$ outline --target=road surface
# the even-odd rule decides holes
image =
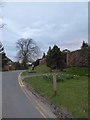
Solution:
[[[21,71],[10,71],[8,72],[3,72],[2,75],[2,118],[43,118],[42,114],[38,111],[29,99],[27,99],[26,95],[23,93],[21,88],[18,82],[18,76]]]

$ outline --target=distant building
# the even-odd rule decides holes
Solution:
[[[46,58],[42,58],[39,62],[39,65],[46,64]]]
[[[2,58],[2,62],[3,66],[2,64],[2,70],[4,71],[15,70],[15,66],[13,65],[13,61],[6,56],[4,56],[3,60]]]
[[[74,51],[70,52],[67,52],[67,66],[70,67],[78,66],[79,67],[90,67],[89,63],[90,55],[90,48],[86,48],[86,49],[82,51],[81,49],[79,50]]]

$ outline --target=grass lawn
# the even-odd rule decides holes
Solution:
[[[22,75],[27,75],[31,73],[50,73],[51,71],[51,69],[45,65],[39,65],[35,67],[34,70],[28,70],[23,72]]]
[[[23,77],[25,75],[27,75],[32,73],[36,73],[36,71],[35,70],[29,70],[22,72]]]
[[[51,71],[51,69],[45,65],[39,65],[35,67],[36,74],[37,73],[50,73]]]
[[[88,117],[88,77],[86,76],[82,76],[68,75],[65,73],[61,75],[58,75],[57,91],[57,95],[55,96],[53,96],[53,89],[52,80],[52,76],[37,76],[29,78],[25,78],[25,82],[27,82],[32,85],[32,86],[40,95],[45,96],[48,100],[56,105],[61,107],[66,111],[70,113],[75,117],[79,118],[83,118]],[[40,68],[38,69],[42,69],[42,70],[44,69]]]
[[[64,72],[70,74],[84,76],[89,76],[90,78],[90,68],[82,67],[72,67],[64,69]]]

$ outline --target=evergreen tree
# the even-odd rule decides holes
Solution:
[[[47,66],[48,66],[53,69],[62,69],[63,65],[63,60],[62,51],[61,53],[60,48],[57,48],[59,47],[55,45],[52,49],[50,48],[49,48],[46,58]]]
[[[45,53],[43,53],[43,57],[41,58],[45,58],[46,57]]]
[[[81,47],[81,49],[86,48],[90,47],[89,46],[84,40]]]

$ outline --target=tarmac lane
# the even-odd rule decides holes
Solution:
[[[10,71],[8,72],[3,72],[2,75],[2,118],[43,118],[43,116],[36,108],[29,99],[27,99],[26,95],[23,93],[21,88],[19,84],[17,78],[18,80],[18,76],[21,71]]]

